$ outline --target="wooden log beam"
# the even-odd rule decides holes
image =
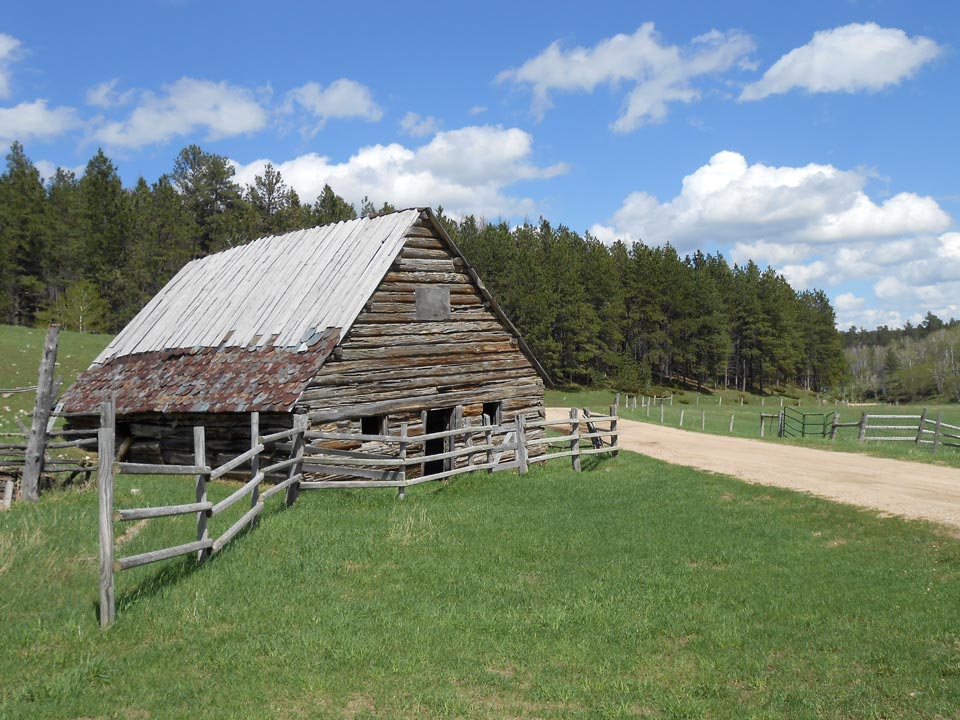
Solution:
[[[113,521],[128,521],[153,518],[174,516],[209,511],[213,507],[211,502],[200,502],[176,505],[121,509],[114,511],[113,516]]]
[[[227,544],[244,528],[256,519],[264,507],[263,502],[259,502],[252,507],[217,539],[213,543],[210,550],[211,554],[217,554]]]
[[[210,476],[210,480],[215,480],[253,458],[264,450],[264,444],[258,443],[249,450],[236,457],[211,471]]]
[[[302,474],[298,474],[290,477],[272,486],[268,489],[262,492],[260,498],[261,502],[264,502],[275,494],[276,494],[285,490],[294,483],[302,481]]]
[[[171,558],[196,552],[207,552],[213,545],[213,540],[208,538],[198,541],[117,559],[113,563],[113,568],[115,572]]]
[[[213,517],[221,513],[230,507],[246,495],[253,492],[265,478],[263,472],[259,472],[240,488],[227,497],[212,505],[208,514]]]
[[[208,466],[168,464],[166,465],[123,462],[116,462],[113,468],[115,474],[163,475],[209,475],[211,470]]]
[[[402,470],[339,466],[331,465],[312,465],[309,460],[305,458],[303,466],[304,471],[316,475],[322,475],[356,477],[367,478],[392,482],[405,480],[405,474]],[[306,483],[301,483],[301,487],[307,487]]]

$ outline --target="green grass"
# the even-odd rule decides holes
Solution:
[[[20,504],[0,517],[0,718],[356,717],[543,718],[663,717],[668,718],[955,717],[960,703],[960,637],[956,605],[960,590],[960,542],[931,525],[874,515],[814,498],[678,468],[624,452],[617,460],[591,461],[590,472],[575,475],[559,462],[521,477],[508,473],[466,476],[446,486],[421,486],[399,503],[389,491],[306,492],[291,510],[268,512],[257,527],[200,570],[187,558],[118,574],[119,611],[116,626],[100,633],[96,619],[96,494],[72,491],[46,495],[38,505]],[[189,481],[127,477],[117,487],[118,506],[184,501],[193,495]],[[152,519],[124,549],[125,553],[191,540],[191,519]]]
[[[708,433],[760,439],[760,414],[777,414],[781,408],[781,397],[775,396],[765,397],[731,391],[699,395],[690,391],[674,396],[673,404],[663,407],[663,425],[678,428],[683,411],[683,429],[699,432],[703,430]],[[857,428],[839,428],[836,440],[813,437],[776,439],[776,420],[768,419],[765,434],[766,440],[847,452],[861,452],[875,456],[960,467],[960,448],[941,447],[935,456],[930,445],[915,446],[912,442],[870,442],[859,446]],[[818,405],[815,397],[803,397],[799,408],[795,398],[784,398],[783,403],[805,413],[825,413],[838,412],[842,422],[856,422],[863,414],[920,415],[925,407],[931,420],[940,411],[944,422],[960,426],[960,405],[878,405],[846,407],[832,402]],[[615,393],[609,390],[551,391],[546,392],[545,403],[553,407],[586,407],[592,410],[606,412],[615,399]],[[626,408],[625,394],[621,394],[619,414],[626,419],[660,424],[661,406],[641,407],[639,399],[637,409]],[[734,415],[734,432],[730,433],[730,415]]]
[[[33,386],[37,383],[39,367],[46,333],[45,329],[30,328],[0,325],[0,389],[8,389]],[[62,389],[68,387],[110,341],[113,336],[61,332],[59,343],[55,377],[63,377]],[[9,432],[17,430],[14,418],[18,417],[29,427],[35,399],[35,392],[0,394],[0,432]]]

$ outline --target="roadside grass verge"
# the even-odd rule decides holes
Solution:
[[[682,396],[675,396],[674,403],[663,407],[663,426],[679,428],[683,411],[683,430],[755,439],[759,439],[761,414],[776,414],[780,412],[780,398],[743,395],[744,405],[739,404],[741,394],[724,393],[722,404],[718,404],[718,395],[702,395],[698,401],[695,393],[688,391]],[[869,441],[861,446],[858,442],[858,428],[839,428],[836,439],[814,437],[796,438],[776,438],[776,420],[768,418],[764,440],[839,451],[865,453],[873,456],[943,465],[960,468],[960,448],[941,447],[934,456],[930,445],[915,446],[912,442],[889,442]],[[944,422],[960,426],[960,405],[887,405],[846,407],[832,404],[817,406],[814,400],[804,398],[803,403],[797,410],[807,413],[828,413],[836,411],[845,423],[859,420],[862,413],[919,416],[925,407],[932,420],[940,410]],[[552,407],[586,407],[593,411],[606,413],[615,398],[615,393],[608,390],[546,391],[545,404]],[[625,419],[660,424],[661,406],[627,408],[624,400],[619,409],[619,416]],[[729,432],[731,414],[734,418],[733,433]]]
[[[955,717],[960,703],[960,541],[936,526],[877,515],[812,497],[668,465],[627,452],[613,460],[591,459],[580,475],[557,463],[522,476],[477,474],[412,489],[401,503],[388,491],[307,492],[286,512],[271,505],[259,525],[202,568],[185,558],[118,574],[118,623],[106,633],[97,629],[96,492],[65,491],[0,515],[0,718],[353,717],[541,718],[622,717]],[[189,479],[120,477],[117,506],[180,502],[193,491]],[[151,520],[123,548],[124,554],[192,539],[191,518]],[[225,495],[231,487],[215,482],[210,494]]]

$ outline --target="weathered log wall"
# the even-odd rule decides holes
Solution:
[[[530,419],[543,419],[543,380],[472,279],[462,258],[455,256],[428,222],[421,221],[410,228],[401,252],[347,335],[302,395],[300,403],[309,412],[314,428],[359,431],[362,417],[386,416],[387,433],[397,433],[401,422],[406,422],[411,437],[423,433],[421,411],[458,408],[466,424],[480,424],[484,403],[501,403],[501,417],[507,422],[520,412]],[[418,288],[441,288],[450,292],[449,320],[418,320],[416,293]]]

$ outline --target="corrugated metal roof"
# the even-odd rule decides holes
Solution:
[[[128,355],[186,348],[243,348],[257,346],[306,350],[312,341],[332,328],[349,329],[401,249],[406,231],[420,217],[420,210],[412,209],[373,218],[363,218],[262,239],[190,262],[147,304],[95,360],[95,365]]]

